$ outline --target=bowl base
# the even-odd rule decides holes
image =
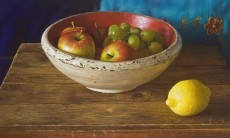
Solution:
[[[126,89],[120,89],[116,90],[104,89],[92,88],[86,87],[89,89],[96,92],[105,93],[121,93],[130,91],[136,88],[137,87]]]

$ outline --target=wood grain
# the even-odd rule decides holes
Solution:
[[[104,94],[91,91],[87,89],[83,86],[71,80],[57,70],[51,63],[45,55],[41,48],[40,44],[26,43],[21,45],[14,59],[6,77],[0,89],[0,138],[12,138],[16,136],[20,138],[29,137],[46,137],[53,138],[57,137],[84,138],[122,138],[133,137],[138,138],[171,137],[214,137],[230,137],[230,71],[219,51],[218,46],[206,46],[200,45],[184,46],[180,54],[173,64],[160,76],[156,79],[129,92],[118,94]],[[211,89],[212,93],[209,105],[205,111],[195,116],[189,117],[181,117],[173,113],[165,104],[168,92],[173,85],[178,81],[191,78],[198,79],[204,82]]]
[[[135,132],[127,130],[123,130],[121,131],[117,130],[103,131],[97,131],[97,130],[92,132],[73,130],[75,131],[68,130],[54,131],[56,130],[42,131],[44,130],[37,131],[33,131],[29,130],[25,131],[0,131],[0,135],[1,134],[3,138],[11,138],[17,136],[17,138],[31,138],[31,136],[34,138],[129,138],[127,137],[136,138],[185,138],[189,136],[189,138],[201,138],[199,137],[206,138],[219,138],[221,133],[221,138],[229,138],[230,132],[223,129],[206,130],[202,129],[197,130],[197,129],[169,129],[164,130],[160,129],[154,129],[148,130],[150,129],[146,130],[135,130]]]

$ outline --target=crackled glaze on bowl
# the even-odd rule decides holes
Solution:
[[[164,24],[170,27],[174,31],[175,35],[175,41],[172,42],[169,47],[162,52],[158,54],[139,59],[122,62],[114,62],[116,63],[108,62],[104,62],[97,60],[83,58],[74,56],[57,49],[55,45],[51,43],[49,38],[49,34],[55,25],[60,24],[66,20],[73,20],[79,16],[85,16],[81,14],[65,18],[49,26],[44,32],[42,36],[41,44],[44,51],[47,56],[54,66],[64,74],[75,81],[83,85],[89,89],[94,91],[106,93],[116,93],[128,91],[132,90],[141,85],[149,82],[160,75],[167,67],[171,64],[178,54],[182,46],[182,41],[180,36],[174,28],[168,24],[164,22]],[[87,13],[84,15],[91,14],[99,14],[101,13],[106,14],[106,12],[98,12],[94,13]],[[111,14],[122,14],[119,12],[108,12]],[[136,15],[129,13],[121,13],[126,15],[123,17],[130,15]],[[159,20],[153,18],[153,20]],[[56,34],[57,36],[60,34]]]

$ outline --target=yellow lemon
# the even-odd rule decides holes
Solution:
[[[192,79],[190,80],[184,80],[179,82],[172,87],[168,94],[168,99],[167,97],[166,103],[174,113],[175,113],[182,116],[190,116],[195,115],[201,112],[208,106],[211,93],[210,89],[204,84],[201,81]]]

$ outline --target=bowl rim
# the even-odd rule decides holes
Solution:
[[[42,48],[47,56],[51,56],[52,57],[57,58],[66,64],[67,64],[82,68],[82,67],[86,68],[89,67],[93,69],[97,69],[114,71],[115,70],[133,70],[141,68],[149,67],[155,65],[167,62],[170,58],[171,57],[177,56],[182,47],[182,39],[180,35],[176,29],[170,24],[164,20],[149,16],[135,13],[128,12],[114,11],[95,11],[93,12],[89,12],[72,15],[61,19],[56,21],[50,25],[46,28],[42,35],[41,42],[41,44]],[[119,62],[110,62],[93,59],[83,58],[85,57],[79,57],[66,52],[60,50],[51,44],[47,37],[50,30],[53,26],[61,22],[66,19],[73,18],[76,16],[90,14],[94,14],[97,13],[123,13],[132,15],[136,15],[160,21],[167,25],[174,31],[175,35],[175,41],[169,46],[161,52],[160,53],[145,57],[132,60],[123,61]],[[53,52],[59,55],[59,56],[54,56],[51,54],[49,54]],[[127,66],[132,64],[133,64],[137,65],[135,67]],[[62,58],[59,58],[60,54]],[[168,56],[163,56],[166,55]],[[104,68],[99,68],[102,67]]]

